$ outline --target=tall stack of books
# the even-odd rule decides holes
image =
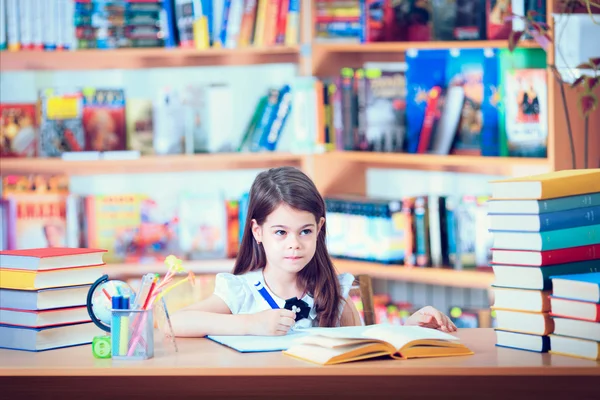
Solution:
[[[596,268],[598,272],[560,276],[552,278],[553,294],[551,298],[551,315],[554,322],[554,332],[550,337],[551,353],[559,354],[595,360],[600,360],[600,266]]]
[[[69,248],[42,248],[36,249],[0,251],[0,348],[30,351],[41,351],[92,343],[94,336],[104,333],[92,323],[86,307],[87,295],[91,284],[102,276],[103,256],[104,250]]]
[[[600,266],[600,169],[568,170],[491,182],[492,198],[488,204],[489,227],[493,237],[492,265],[495,276],[493,287],[495,298],[494,307],[497,320],[496,333],[498,346],[541,352],[548,352],[551,348],[550,334],[556,329],[551,313],[552,277],[597,271]]]

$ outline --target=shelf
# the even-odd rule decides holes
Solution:
[[[334,160],[366,164],[370,167],[377,168],[383,168],[414,169],[432,171],[442,171],[493,174],[512,176],[527,174],[545,173],[550,171],[550,163],[546,158],[505,157],[492,157],[457,155],[411,154],[403,153],[384,153],[366,152],[336,151],[324,155]]]
[[[122,279],[138,277],[148,273],[159,273],[162,277],[167,271],[167,267],[162,263],[139,264],[107,264],[104,266],[103,273],[108,274],[111,279]],[[234,259],[217,259],[215,260],[189,261],[183,261],[183,267],[198,275],[203,274],[215,274],[223,272],[233,272]],[[186,274],[180,274],[183,276]]]
[[[299,48],[295,46],[273,46],[275,47],[255,48],[251,47],[236,49],[210,49],[204,50],[173,48],[142,48],[107,50],[87,50],[46,52],[36,51],[2,52],[0,59],[0,71],[33,70],[89,70],[159,68],[166,67],[188,67],[214,65],[222,66],[227,65],[246,65],[276,63],[297,63],[299,58]]]
[[[434,41],[412,42],[383,42],[361,43],[313,43],[314,50],[322,51],[343,53],[344,52],[360,53],[381,52],[403,52],[413,49],[425,50],[432,49],[459,49],[482,48],[508,48],[508,40],[475,40],[471,41]],[[518,44],[518,47],[525,48],[540,48],[536,41],[523,41]]]
[[[125,174],[130,173],[161,173],[191,171],[206,171],[244,169],[259,169],[285,165],[300,166],[304,157],[296,154],[272,152],[262,153],[220,153],[185,155],[146,156],[132,160],[102,160],[80,161],[67,161],[57,158],[1,158],[0,163],[0,171],[1,175],[20,174],[38,174],[42,173],[50,175],[58,174],[75,175]]]
[[[493,282],[494,274],[490,272],[484,272],[472,270],[457,270],[446,268],[432,268],[410,267],[386,265],[374,263],[337,259],[333,261],[339,272],[348,272],[354,275],[363,274],[367,274],[373,278],[378,279],[384,279],[416,283],[478,289],[488,289]]]
[[[485,40],[481,41],[434,41],[412,42],[385,42],[363,43],[314,43],[312,49],[313,53],[312,60],[312,73],[316,76],[323,77],[338,76],[341,68],[345,67],[356,68],[362,68],[366,62],[401,62],[405,60],[405,52],[409,50],[436,50],[483,48],[508,48],[508,40]],[[541,48],[535,41],[524,41],[519,43],[520,48]]]
[[[493,280],[493,273],[476,271],[462,271],[449,269],[431,268],[409,268],[401,266],[389,266],[375,263],[334,259],[334,265],[339,273],[348,272],[354,275],[367,274],[374,278],[435,285],[440,285],[467,288],[485,289],[489,288]],[[157,273],[161,274],[166,271],[165,265],[161,263],[151,264],[107,264],[103,271],[114,279],[124,279],[134,277],[139,277],[147,273]],[[185,261],[183,266],[196,274],[215,274],[223,272],[233,272],[234,259],[224,259],[222,260]]]

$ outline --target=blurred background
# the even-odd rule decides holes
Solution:
[[[143,273],[166,271],[162,262],[169,253],[179,256],[196,275],[199,284],[170,293],[170,308],[175,309],[211,294],[215,273],[231,271],[244,223],[248,190],[257,172],[280,164],[299,167],[312,177],[327,201],[328,245],[338,271],[372,276],[377,322],[399,323],[416,309],[429,304],[450,315],[459,327],[494,327],[490,250],[493,244],[486,219],[490,180],[540,173],[569,167],[571,153],[563,136],[564,115],[557,92],[560,85],[546,67],[555,60],[555,44],[536,41],[535,26],[555,27],[548,15],[565,11],[543,0],[130,0],[0,0],[0,140],[2,186],[0,250],[64,246],[104,248],[108,274],[136,285]],[[564,27],[578,32],[588,28],[588,20],[574,18]],[[571,67],[585,60],[583,50],[562,56]],[[600,139],[592,135],[588,147],[600,149]]]

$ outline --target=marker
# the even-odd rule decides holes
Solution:
[[[119,342],[121,331],[121,320],[119,315],[114,311],[118,311],[120,308],[122,300],[122,296],[113,296],[111,300],[112,300],[112,306],[113,314],[112,312],[111,331],[111,336],[112,342],[111,344],[113,356],[119,356]]]
[[[127,352],[129,340],[129,318],[128,313],[121,313],[120,322],[119,348],[119,356],[126,356]],[[121,297],[120,308],[122,310],[129,310],[129,297]]]

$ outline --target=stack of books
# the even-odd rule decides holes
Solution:
[[[554,322],[554,332],[550,337],[551,353],[559,354],[595,360],[600,360],[600,265],[597,272],[561,276],[552,278],[553,294],[551,298],[551,315]]]
[[[93,337],[105,333],[92,323],[86,307],[87,294],[92,283],[102,276],[103,256],[104,250],[68,248],[43,248],[35,249],[0,251],[0,348],[30,351],[40,351],[92,343]]]
[[[550,334],[554,333],[555,325],[550,313],[551,309],[552,281],[550,277],[592,272],[600,266],[600,169],[561,171],[538,175],[491,182],[492,198],[488,203],[489,227],[493,237],[492,266],[495,277],[493,288],[495,297],[494,306],[497,320],[496,333],[498,346],[541,352],[548,352],[551,348]]]

